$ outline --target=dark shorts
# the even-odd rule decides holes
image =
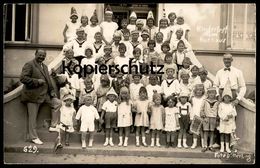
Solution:
[[[216,127],[216,118],[214,117],[208,117],[204,119],[203,124],[203,131],[214,131]]]
[[[190,129],[189,128],[189,124],[190,120],[189,115],[181,115],[181,117],[179,119],[180,128],[186,130]]]
[[[105,128],[116,128],[117,126],[117,113],[115,112],[106,112],[105,115]]]

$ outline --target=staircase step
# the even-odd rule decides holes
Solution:
[[[206,153],[201,152],[201,148],[192,149],[188,148],[189,149],[180,148],[182,149],[176,148],[165,148],[164,146],[158,147],[142,147],[144,146],[136,147],[135,145],[131,144],[126,147],[120,147],[116,146],[112,147],[109,146],[105,147],[101,144],[94,143],[92,148],[88,147],[86,149],[82,149],[80,143],[70,143],[70,146],[64,146],[62,150],[58,154],[72,154],[76,155],[78,154],[97,155],[120,156],[132,156],[155,157],[164,157],[187,158],[202,158],[219,159],[215,157],[215,153],[209,151],[205,152]],[[24,153],[24,147],[29,146],[33,147],[35,146],[37,147],[36,154],[44,153],[49,154],[53,153],[54,142],[46,142],[42,145],[36,145],[29,142],[20,142],[15,144],[9,145],[5,145],[4,151],[7,152]]]

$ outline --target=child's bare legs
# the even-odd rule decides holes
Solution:
[[[124,146],[125,148],[128,144],[128,138],[130,131],[130,127],[126,127],[124,128],[125,134],[125,138],[123,147]]]
[[[153,147],[155,142],[154,139],[155,141],[155,136],[156,130],[152,130],[151,139],[151,147]]]
[[[69,141],[70,133],[69,132],[65,132],[65,145],[68,146],[69,146]]]
[[[183,146],[184,148],[188,148],[186,141],[188,139],[186,139],[187,137],[187,133],[186,129],[183,129]]]
[[[226,134],[222,133],[220,135],[220,143],[221,145],[220,152],[224,152],[224,147],[225,139],[225,135]]]
[[[172,131],[171,134],[171,138],[170,142],[172,147],[174,146],[174,141],[175,131]]]
[[[204,132],[201,128],[200,132],[201,144],[202,148],[204,147],[208,147],[204,145]]]
[[[86,147],[86,132],[82,132],[81,137],[82,144],[82,148],[85,149]]]
[[[159,143],[160,139],[160,130],[155,130],[156,136],[156,146],[159,147],[160,147],[160,141]]]
[[[146,148],[147,146],[145,138],[145,127],[141,127],[142,143]]]
[[[198,136],[195,134],[193,134],[193,143],[191,147],[193,149],[197,147],[197,142]]]
[[[94,131],[90,131],[92,132],[89,132],[89,145],[87,146],[92,147],[93,143],[94,133]]]
[[[123,144],[123,136],[122,138],[123,134],[123,130],[124,128],[123,127],[119,127],[119,142],[118,146],[122,146]]]
[[[230,134],[225,134],[225,143],[226,147],[225,145],[226,149],[226,152],[231,153],[230,146],[230,142],[229,144],[230,140]]]
[[[140,127],[138,127],[140,126],[136,127],[136,146],[140,147],[138,146],[140,146],[139,137],[140,131]]]
[[[204,131],[204,147],[207,148],[208,146],[208,139],[209,131]],[[212,145],[212,144],[211,143],[211,145]],[[209,144],[209,146],[210,146],[210,145]]]
[[[181,142],[183,137],[183,133],[184,131],[182,127],[179,131],[178,138],[178,143],[177,147],[180,148],[182,147]]]
[[[112,128],[106,128],[105,135],[105,141],[104,146],[107,146],[109,143],[109,137],[112,138]]]
[[[169,148],[170,145],[171,133],[172,132],[168,131],[166,133],[166,148]]]

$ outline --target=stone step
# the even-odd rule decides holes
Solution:
[[[119,156],[132,156],[155,157],[163,157],[186,158],[200,158],[217,159],[216,154],[210,151],[204,152],[206,153],[201,152],[201,148],[192,149],[188,148],[189,149],[180,148],[182,149],[176,148],[166,148],[162,146],[160,147],[142,147],[144,146],[137,147],[131,143],[126,147],[120,147],[116,146],[112,147],[109,146],[105,147],[101,144],[94,143],[92,147],[87,147],[86,149],[82,149],[80,143],[74,143],[70,143],[70,146],[64,146],[62,150],[60,150],[58,154],[72,154],[76,156],[77,154],[96,155]],[[36,145],[32,143],[28,142],[20,142],[18,143],[9,145],[5,145],[4,150],[6,152],[23,153],[27,153],[42,154],[40,153],[52,154],[53,152],[54,142],[46,142],[42,145]]]
[[[39,138],[44,142],[54,142],[58,135],[58,133],[56,132],[49,132],[47,128],[42,128],[38,130],[38,132]],[[94,143],[99,144],[103,144],[105,141],[105,134],[102,130],[102,132],[95,132],[94,137]],[[81,143],[81,136],[80,132],[75,132],[70,134],[70,142]],[[128,140],[128,144],[130,144],[134,145],[136,142],[135,133],[130,133],[129,136]],[[160,144],[164,146],[166,143],[166,135],[165,133],[161,133],[160,138]],[[119,142],[119,135],[118,133],[114,133],[113,136],[113,140],[114,144],[118,144]],[[191,134],[187,134],[187,145],[190,146],[192,145],[192,136]],[[150,130],[150,134],[146,134],[146,142],[149,146],[151,142],[151,132]],[[174,143],[176,147],[177,145],[178,133],[176,133]],[[198,138],[198,146],[201,146],[200,140]],[[140,143],[141,141],[141,135],[140,137]],[[88,133],[87,135],[87,140],[88,138]]]

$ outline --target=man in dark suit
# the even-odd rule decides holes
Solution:
[[[21,101],[27,104],[29,120],[28,118],[29,126],[29,136],[33,143],[38,144],[44,144],[38,137],[36,129],[37,123],[37,116],[39,108],[42,103],[46,103],[51,106],[52,116],[51,126],[49,130],[52,131],[57,131],[56,125],[58,124],[59,120],[59,110],[61,106],[61,101],[58,99],[51,82],[50,76],[48,71],[48,67],[43,63],[46,57],[46,51],[42,49],[37,49],[35,53],[35,58],[24,65],[20,78],[20,81],[24,84],[23,89],[21,93]]]

